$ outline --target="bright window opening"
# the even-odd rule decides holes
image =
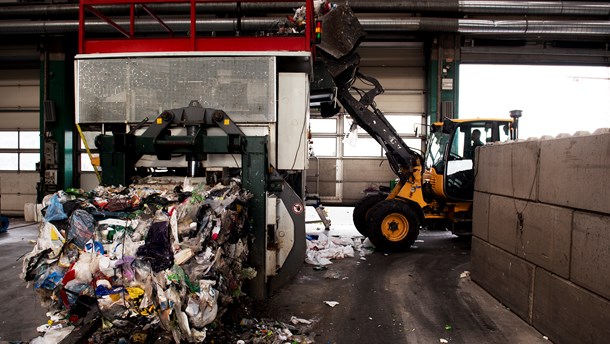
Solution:
[[[508,118],[511,110],[523,110],[523,116],[520,121],[520,138],[537,137],[545,135],[555,136],[561,133],[573,134],[577,131],[588,131],[592,133],[599,128],[610,128],[610,67],[558,66],[489,65],[460,65],[460,85],[459,118]]]

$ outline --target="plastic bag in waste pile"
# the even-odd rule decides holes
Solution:
[[[92,336],[100,340],[106,336],[156,336],[161,333],[177,342],[202,342],[206,337],[206,327],[218,319],[243,293],[241,289],[244,279],[256,277],[256,271],[247,264],[248,248],[251,241],[248,214],[248,201],[251,195],[237,184],[212,186],[203,184],[193,185],[191,180],[186,179],[183,186],[146,178],[141,184],[125,187],[98,187],[88,193],[67,193],[59,192],[48,199],[47,219],[54,219],[53,224],[46,221],[41,224],[36,246],[24,259],[21,278],[33,284],[43,304],[62,311],[58,325],[66,326],[86,321],[92,309],[103,318],[104,328]],[[69,209],[69,218],[59,221],[57,215],[62,206]]]
[[[67,237],[68,241],[73,239],[75,243],[79,248],[83,249],[88,241],[93,240],[93,234],[95,227],[95,220],[92,215],[85,211],[80,209],[76,209],[72,214],[69,219],[70,229],[68,230]]]
[[[159,272],[173,266],[173,256],[168,229],[168,222],[155,222],[150,228],[144,245],[140,246],[137,251],[137,255],[150,262],[151,265],[154,272]]]
[[[54,221],[63,220],[68,217],[64,211],[63,206],[58,195],[54,195],[49,201],[49,204],[46,209],[45,215],[44,217],[46,221]]]

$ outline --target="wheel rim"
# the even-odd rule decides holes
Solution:
[[[409,223],[407,219],[404,215],[397,213],[392,213],[385,217],[382,223],[382,234],[390,241],[396,242],[404,239],[407,235],[409,231]]]

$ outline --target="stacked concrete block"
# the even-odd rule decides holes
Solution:
[[[571,137],[541,142],[540,163],[540,173],[543,178],[539,178],[540,184],[540,201],[545,203],[558,205],[588,211],[610,214],[610,175],[607,170],[610,165],[610,133],[585,136]]]
[[[610,171],[610,131],[598,131],[592,135],[563,136],[555,139],[532,140],[484,146],[477,151],[479,157],[473,215],[472,278],[513,311],[557,343],[606,343],[610,337],[610,253]]]

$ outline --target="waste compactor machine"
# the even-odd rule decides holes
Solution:
[[[239,17],[227,28],[206,20],[199,12],[213,1],[176,1],[187,9],[184,21],[165,21],[153,11],[158,1],[81,0],[80,54],[75,57],[77,122],[87,131],[98,134],[94,141],[100,155],[102,183],[108,185],[129,184],[138,176],[150,174],[192,177],[194,181],[214,183],[236,178],[253,195],[250,213],[254,238],[249,261],[258,273],[250,285],[249,294],[260,299],[292,277],[302,265],[305,255],[305,172],[308,161],[309,86],[312,67],[313,1],[302,2],[308,29],[292,30],[289,34],[277,31],[268,35],[245,36],[239,29]],[[139,29],[137,11],[143,11],[149,14],[166,33],[160,37]],[[108,33],[88,33],[89,22],[108,23]],[[112,5],[114,19],[103,13],[107,5]],[[126,13],[121,18],[117,3],[125,7]]]

